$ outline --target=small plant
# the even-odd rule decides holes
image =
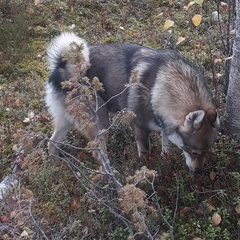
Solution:
[[[0,4],[0,120],[1,124],[0,135],[0,178],[2,179],[10,173],[15,164],[20,164],[18,188],[6,194],[6,198],[0,201],[0,236],[5,239],[18,239],[19,237],[29,239],[99,239],[114,240],[171,239],[192,240],[196,237],[206,240],[225,240],[238,239],[240,226],[239,214],[240,158],[239,144],[234,140],[233,136],[225,135],[224,123],[226,119],[225,110],[225,96],[222,94],[225,58],[231,56],[230,52],[224,53],[227,41],[223,38],[227,32],[227,11],[216,1],[131,1],[97,1],[92,0],[58,1],[24,1],[16,0],[12,1],[2,0]],[[161,158],[159,136],[152,134],[150,140],[153,147],[149,158],[138,158],[132,132],[127,121],[120,115],[109,130],[108,156],[112,172],[100,172],[87,148],[81,148],[87,143],[77,131],[70,131],[68,139],[64,143],[63,152],[66,156],[59,161],[53,161],[47,154],[47,142],[51,129],[51,120],[47,114],[43,101],[44,85],[48,75],[46,60],[46,46],[51,37],[58,35],[61,31],[74,31],[93,44],[131,42],[160,49],[165,48],[177,49],[196,63],[204,67],[209,87],[213,92],[221,117],[222,131],[219,135],[202,175],[196,175],[188,171],[178,149],[171,147],[172,157]],[[202,15],[202,20],[197,27],[192,21],[195,14]],[[167,19],[173,20],[174,24],[164,32],[163,26]],[[220,23],[211,17],[214,11],[218,11],[222,17]],[[212,219],[214,214],[221,216],[221,221],[216,227]],[[121,185],[119,193],[112,181],[113,176]],[[227,39],[232,42],[234,35]]]
[[[109,236],[114,240],[127,240],[129,236],[129,230],[127,228],[117,227]]]
[[[106,207],[102,207],[98,209],[99,215],[100,215],[100,219],[104,222],[108,222],[110,218],[110,214],[107,208]]]
[[[216,227],[211,224],[208,224],[210,225],[206,228],[205,237],[205,238],[211,240],[215,240],[220,233],[221,228],[220,227]]]

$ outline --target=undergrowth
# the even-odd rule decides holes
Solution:
[[[20,166],[18,173],[19,181],[17,186],[9,191],[0,202],[0,239],[143,239],[144,222],[155,239],[170,239],[172,233],[176,239],[236,240],[240,238],[240,206],[240,154],[239,145],[232,136],[225,135],[223,127],[213,148],[213,152],[202,175],[195,175],[188,170],[178,149],[172,146],[170,155],[164,161],[161,156],[160,137],[154,132],[151,136],[152,153],[151,161],[137,157],[137,151],[132,132],[128,125],[121,122],[110,129],[108,145],[110,159],[116,176],[124,184],[119,197],[107,177],[98,173],[98,165],[94,163],[90,152],[70,147],[85,147],[87,143],[76,130],[70,131],[62,149],[73,156],[58,162],[54,161],[47,154],[47,143],[52,131],[51,120],[47,114],[43,100],[44,96],[44,85],[48,75],[46,59],[46,47],[51,38],[63,31],[71,31],[72,29],[91,44],[123,42],[129,42],[149,46],[157,49],[168,48],[175,49],[203,68],[210,88],[213,93],[222,120],[224,120],[225,97],[222,93],[224,58],[222,42],[218,21],[212,18],[212,13],[218,8],[215,2],[205,1],[202,7],[196,3],[187,11],[183,9],[189,1],[92,1],[75,0],[71,1],[45,1],[37,0],[30,2],[18,0],[10,1],[2,0],[0,4],[0,95],[1,99],[0,104],[0,180],[9,174],[16,164]],[[202,14],[203,21],[198,28],[191,23],[192,16],[197,13]],[[171,19],[176,23],[172,29],[164,31],[163,26],[166,19]],[[226,27],[226,12],[221,8],[222,26]],[[214,213],[221,217],[221,222],[217,224],[214,221]],[[176,46],[179,37],[186,39]],[[116,214],[121,214],[126,220],[119,218]],[[135,234],[131,233],[132,228]]]

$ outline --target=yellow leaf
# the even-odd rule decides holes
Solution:
[[[190,1],[192,2],[189,2],[187,6],[184,7],[186,11],[188,11],[190,7],[194,4],[196,3],[194,1]]]
[[[202,16],[198,14],[194,15],[194,17],[192,19],[192,21],[195,26],[199,26],[202,20]]]
[[[203,3],[203,0],[195,0],[190,2],[189,2],[187,6],[184,7],[187,12],[191,6],[196,3],[200,5],[201,7]]]
[[[19,107],[20,105],[21,107],[22,103],[21,99],[18,98],[17,100],[16,98],[15,105]]]
[[[171,27],[174,26],[174,21],[170,20],[166,20],[163,28],[164,30],[165,31]]]
[[[210,204],[211,203],[206,203],[207,209],[210,211],[216,210],[215,207]]]
[[[71,205],[72,208],[77,208],[75,207],[79,204],[78,203],[76,199],[73,199]]]
[[[177,45],[184,41],[186,39],[183,37],[178,37],[178,39],[176,45]]]
[[[221,217],[218,213],[214,213],[212,217],[213,224],[216,226],[218,226],[221,222],[222,221]]]

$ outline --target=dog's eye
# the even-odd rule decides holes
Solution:
[[[188,146],[186,146],[186,151],[190,154],[192,154],[192,149]]]
[[[201,155],[203,153],[200,153],[191,149],[189,146],[185,146],[187,152],[191,155],[195,157],[197,157]]]
[[[156,119],[158,124],[160,128],[163,128],[164,127],[162,118],[160,116],[156,116]]]
[[[191,152],[192,155],[196,157],[200,155],[202,155],[196,152]]]

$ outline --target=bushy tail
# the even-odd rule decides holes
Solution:
[[[77,36],[73,33],[66,33],[66,32],[52,40],[47,50],[48,56],[48,62],[51,73],[45,87],[45,101],[50,113],[56,121],[63,117],[62,124],[60,120],[57,126],[60,127],[64,124],[73,120],[66,114],[65,97],[64,93],[69,89],[63,87],[62,82],[70,80],[72,78],[79,80],[83,77],[90,66],[89,59],[89,49],[86,42],[82,39]]]
[[[78,37],[75,33],[65,32],[59,36],[52,40],[47,50],[48,56],[48,60],[49,68],[52,73],[56,70],[60,68],[66,70],[70,73],[70,77],[74,77],[76,74],[76,77],[83,76],[90,65],[89,54],[89,49],[86,41]]]

